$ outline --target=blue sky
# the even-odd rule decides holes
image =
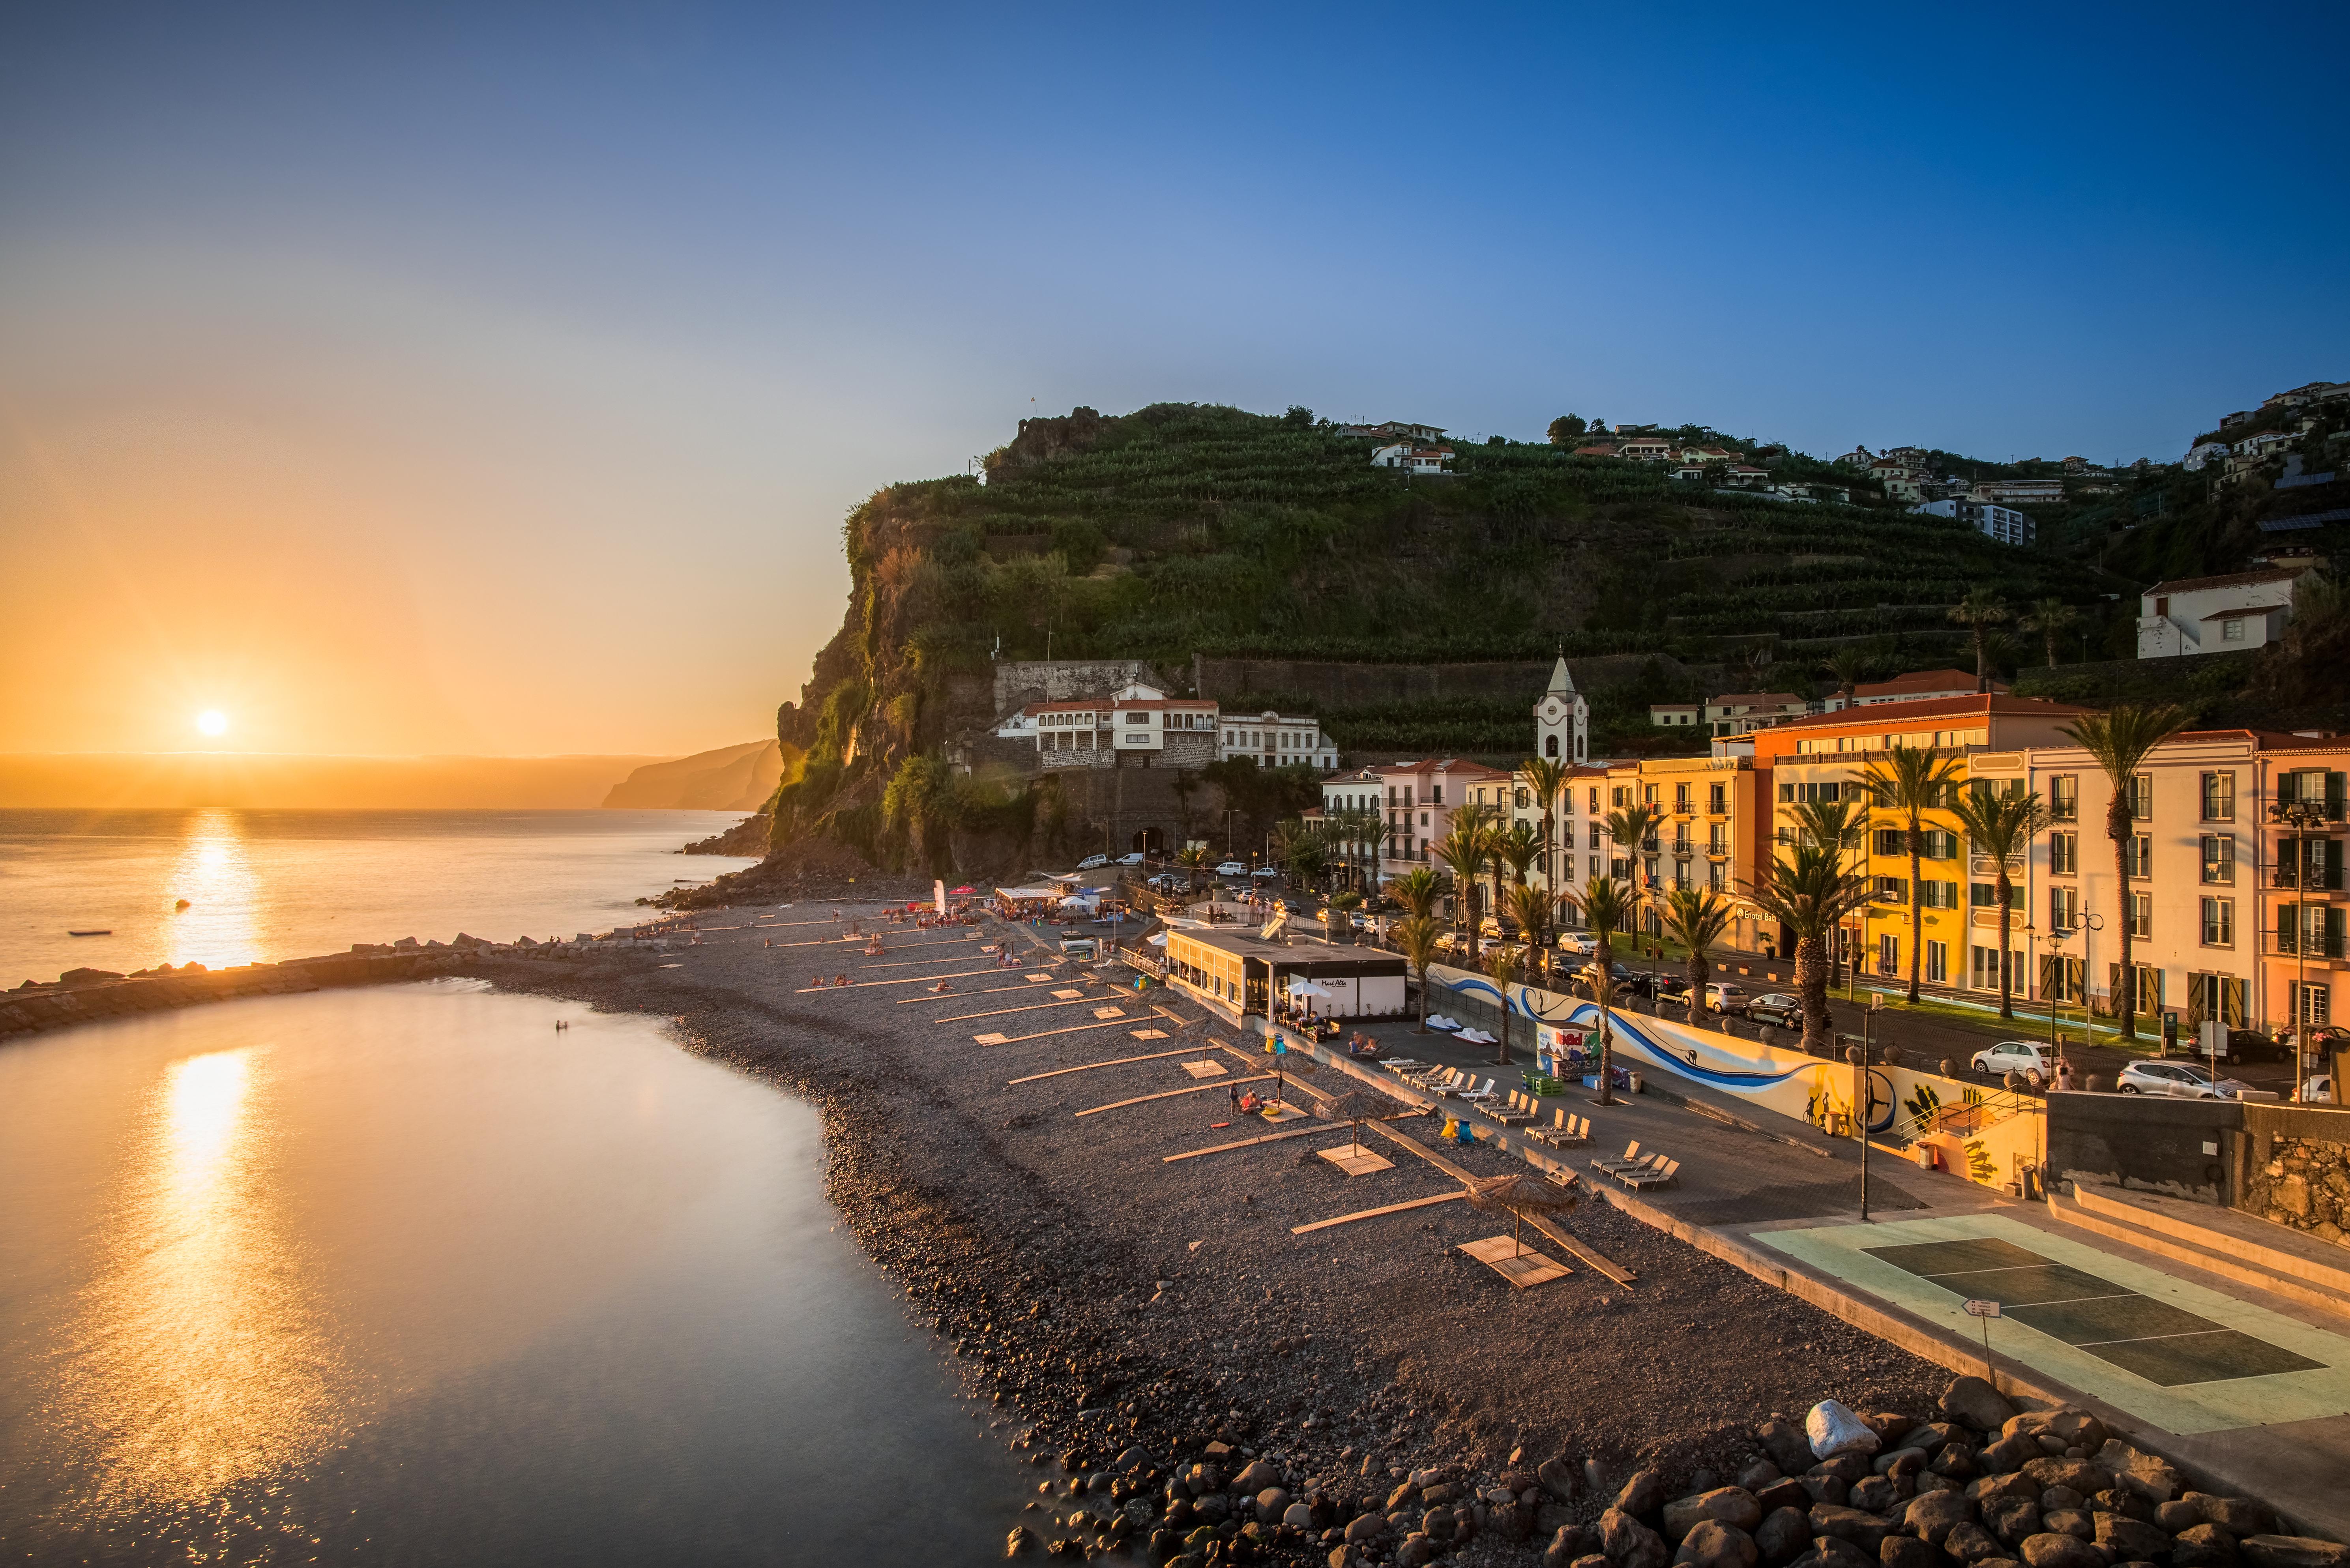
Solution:
[[[2336,67],[2350,31],[2340,7],[1869,10],[846,8],[645,5],[16,7],[0,29],[0,501],[42,601],[83,625],[121,625],[155,679],[138,691],[58,657],[56,621],[0,632],[0,718],[28,751],[170,744],[182,700],[242,703],[266,750],[684,750],[756,735],[838,618],[840,514],[878,483],[958,470],[1029,413],[1191,399],[1536,436],[1554,413],[1711,423],[1825,452],[1914,441],[1990,456],[2174,457],[2220,413],[2306,379],[2350,376]],[[185,587],[230,562],[268,563],[202,597]],[[565,689],[583,667],[600,671],[595,702]]]

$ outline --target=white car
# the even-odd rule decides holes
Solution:
[[[1134,852],[1118,857],[1114,864],[1123,867],[1139,867],[1145,863],[1146,857],[1144,852]]]
[[[2021,1041],[2003,1041],[1974,1054],[1970,1063],[1976,1071],[2002,1078],[2009,1072],[2020,1072],[2033,1087],[2040,1088],[2054,1081],[2054,1072],[2051,1049],[2046,1044]]]
[[[2204,1068],[2179,1062],[2140,1060],[2128,1063],[2117,1075],[2116,1086],[2122,1094],[2147,1094],[2194,1099],[2234,1100],[2247,1085],[2231,1079],[2216,1079]]]
[[[1222,877],[1245,877],[1248,868],[1242,863],[1235,860],[1228,860],[1218,865],[1215,868],[1215,875]]]
[[[1726,983],[1710,983],[1705,987],[1704,1010],[1730,1015],[1743,1012],[1749,1000],[1748,993],[1743,987]]]
[[[1276,867],[1265,866],[1256,868],[1249,874],[1253,879],[1263,880],[1277,879],[1282,874]]]
[[[1559,933],[1556,939],[1557,945],[1563,951],[1587,957],[1596,955],[1597,949],[1596,938],[1587,933],[1566,931]]]
[[[1098,854],[1087,857],[1077,863],[1076,869],[1081,871],[1100,868],[1109,865],[1108,856]]]
[[[2336,1104],[2332,1075],[2320,1075],[2308,1078],[2303,1085],[2301,1099],[2303,1104]]]

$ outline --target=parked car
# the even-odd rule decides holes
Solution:
[[[1178,873],[1160,873],[1146,879],[1146,886],[1162,894],[1170,895],[1188,891],[1191,885],[1190,878],[1185,875]]]
[[[1147,857],[1143,852],[1137,851],[1118,857],[1114,864],[1123,867],[1139,867],[1145,864]]]
[[[1791,1028],[1800,1028],[1803,1021],[1801,998],[1790,993],[1773,992],[1758,996],[1746,1005],[1746,1015],[1750,1020]]]
[[[1597,950],[1596,937],[1586,932],[1563,931],[1557,934],[1556,943],[1561,950],[1569,953],[1588,957],[1595,955]]]
[[[1648,973],[1633,971],[1620,961],[1610,963],[1609,970],[1619,997],[1648,997],[1655,993],[1655,977]],[[1575,971],[1573,978],[1586,985],[1592,985],[1598,978],[1598,966],[1595,962],[1585,964]]]
[[[1248,875],[1254,880],[1278,880],[1283,874],[1277,867],[1268,865],[1257,867]]]
[[[1751,998],[1743,987],[1729,982],[1711,982],[1706,986],[1703,1002],[1704,1010],[1728,1015],[1743,1014]]]
[[[1245,877],[1248,869],[1244,864],[1235,860],[1227,860],[1215,867],[1215,874],[1220,877]]]
[[[2222,1054],[2222,1060],[2241,1061],[2268,1058],[2289,1060],[2291,1054],[2290,1046],[2285,1042],[2251,1029],[2231,1028],[2227,1031]],[[2191,1053],[2200,1057],[2202,1054],[2199,1046]]]
[[[2336,1103],[2332,1075],[2319,1075],[2308,1078],[2303,1084],[2300,1096],[2303,1103],[2332,1105]]]
[[[1087,857],[1077,863],[1076,869],[1082,871],[1104,867],[1110,863],[1107,856],[1100,854],[1096,854]]]
[[[2143,1059],[2126,1064],[2116,1076],[2116,1088],[2124,1094],[2151,1094],[2197,1099],[2234,1097],[2230,1090],[2243,1087],[2233,1080],[2215,1077],[2207,1068],[2183,1062]]]
[[[2003,1078],[2008,1072],[2021,1072],[2033,1088],[2042,1088],[2054,1080],[2054,1052],[2043,1043],[2019,1041],[2003,1041],[1973,1054],[1971,1064],[1976,1071]]]
[[[2194,1099],[2235,1099],[2248,1085],[2230,1078],[2215,1078],[2207,1069],[2179,1061],[2137,1060],[2126,1064],[2117,1075],[2116,1086],[2123,1094],[2149,1094]]]
[[[1662,979],[1656,987],[1656,1000],[1660,1003],[1686,1005],[1690,992],[1690,983],[1685,977],[1674,976]]]

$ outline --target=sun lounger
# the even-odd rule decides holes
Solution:
[[[1484,1107],[1489,1115],[1506,1125],[1514,1126],[1530,1123],[1538,1118],[1538,1108],[1532,1105],[1531,1097],[1517,1090],[1506,1091],[1506,1097],[1503,1101],[1489,1105]]]
[[[1464,1088],[1459,1096],[1470,1102],[1485,1103],[1494,1101],[1498,1096],[1493,1078],[1485,1079],[1481,1086]],[[1474,1083],[1474,1075],[1470,1075],[1471,1083]]]
[[[1661,1166],[1644,1171],[1618,1172],[1617,1179],[1635,1190],[1644,1190],[1649,1188],[1674,1184],[1680,1162],[1668,1159]]]
[[[1569,1147],[1588,1144],[1590,1134],[1590,1123],[1587,1117],[1579,1118],[1562,1110],[1557,1112],[1552,1127],[1533,1129],[1533,1136],[1554,1147]]]
[[[1638,1155],[1638,1142],[1634,1140],[1629,1142],[1623,1155],[1616,1158],[1595,1157],[1589,1162],[1590,1168],[1612,1174],[1619,1168],[1629,1168],[1648,1163],[1646,1158]]]

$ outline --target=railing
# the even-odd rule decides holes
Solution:
[[[1921,1084],[1918,1108],[1904,1107],[1903,1113],[1877,1137],[1907,1145],[1934,1133],[1947,1133],[1962,1137],[1971,1137],[2018,1114],[2039,1112],[2044,1107],[2037,1098],[2002,1088],[1986,1092],[1966,1087],[1959,1103],[1946,1103],[1929,1096]]]
[[[2311,931],[2298,933],[2278,930],[2263,931],[2262,949],[2264,953],[2328,960],[2342,960],[2350,943],[2344,934]]]
[[[2279,865],[2272,868],[2271,886],[2279,888],[2336,891],[2344,888],[2343,867],[2336,862],[2320,866]]]
[[[1970,854],[1969,867],[1971,875],[1991,877],[1997,874],[2000,863],[1996,857]],[[2024,857],[2019,854],[2006,857],[2006,867],[2012,875],[2025,869]]]

